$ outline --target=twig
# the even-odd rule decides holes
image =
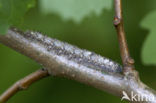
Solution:
[[[125,37],[125,33],[123,24],[122,9],[122,4],[121,0],[114,0],[115,8],[115,12],[114,25],[116,28],[118,36],[119,44],[120,48],[120,52],[123,64],[124,72],[123,70],[124,74],[130,73],[134,68],[134,61],[130,56],[129,50],[128,49],[127,42]]]
[[[5,103],[5,102],[19,91],[27,89],[31,84],[39,80],[48,76],[49,75],[47,70],[41,69],[39,70],[37,70],[37,71],[33,73],[18,81],[13,85],[6,91],[0,96],[0,103]]]
[[[50,39],[45,39],[43,35],[37,35],[33,33],[33,32],[26,36],[23,35],[23,32],[15,32],[10,29],[7,35],[3,36],[0,36],[0,42],[9,47],[12,48],[29,57],[46,67],[47,71],[38,71],[23,79],[16,83],[9,89],[0,97],[0,102],[4,102],[9,99],[12,95],[16,93],[17,91],[25,89],[34,82],[44,77],[48,76],[48,74],[54,75],[57,76],[61,76],[76,80],[83,83],[88,84],[97,88],[108,92],[118,96],[121,97],[123,96],[123,92],[127,94],[129,97],[133,94],[136,95],[141,95],[147,99],[149,100],[144,101],[137,101],[137,102],[144,103],[156,103],[156,92],[145,85],[141,82],[138,76],[136,71],[132,69],[134,69],[134,61],[130,56],[128,49],[127,43],[126,42],[124,29],[123,24],[122,11],[121,4],[121,0],[114,0],[115,2],[115,13],[116,13],[115,17],[114,24],[117,30],[120,48],[121,55],[123,63],[124,70],[124,74],[132,74],[130,75],[126,75],[126,76],[119,73],[118,72],[119,69],[114,68],[113,66],[108,66],[110,67],[106,68],[112,71],[114,70],[116,72],[107,73],[102,71],[102,66],[103,65],[98,65],[98,67],[101,66],[101,68],[97,69],[95,68],[97,64],[101,64],[101,61],[94,61],[94,62],[98,63],[95,65],[91,63],[85,64],[81,63],[82,56],[86,56],[89,58],[93,56],[87,56],[91,54],[93,54],[91,52],[87,52],[76,48],[77,52],[86,52],[81,54],[79,54],[80,58],[72,54],[74,48],[70,46],[72,45],[66,45],[62,47],[67,49],[71,52],[70,54],[67,50],[65,51],[61,51],[64,49],[59,49],[65,44],[63,44],[59,42],[55,42],[58,47],[54,48],[52,45],[54,42],[52,44],[49,44]],[[130,98],[129,101],[134,102],[136,102],[134,99],[134,101]],[[109,65],[113,64],[113,61],[111,61]],[[107,59],[103,62],[106,63]],[[67,60],[67,57],[69,57],[69,60]],[[155,99],[151,100],[151,97]],[[92,62],[93,61],[88,61],[88,62]],[[84,61],[82,62],[85,62],[85,58]],[[73,62],[76,61],[78,62]]]
[[[121,97],[123,96],[122,92],[124,91],[129,95],[127,96],[131,96],[131,92],[133,92],[133,94],[139,94],[149,98],[153,97],[156,98],[156,93],[151,89],[145,85],[137,78],[137,79],[132,76],[125,76],[121,74],[117,73],[109,74],[93,68],[91,63],[88,67],[82,64],[77,64],[73,61],[70,62],[66,61],[65,57],[57,56],[53,54],[53,51],[49,51],[49,49],[47,49],[47,45],[43,45],[42,42],[37,42],[36,40],[41,37],[41,35],[39,36],[33,36],[34,40],[29,39],[33,33],[28,36],[24,36],[22,32],[17,33],[10,30],[10,32],[4,36],[0,36],[0,42],[5,45],[31,58],[41,64],[48,70],[49,74],[51,74],[54,76],[60,76],[69,78],[92,86],[102,90],[106,91],[115,95]],[[144,101],[144,103],[156,103],[156,99],[153,101]],[[49,40],[45,41],[49,43]],[[87,54],[91,54],[88,51]],[[69,59],[73,60],[72,58]],[[100,61],[96,61],[99,62],[100,64]],[[136,101],[131,101],[134,102]]]

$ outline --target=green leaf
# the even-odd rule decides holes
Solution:
[[[40,0],[40,8],[43,13],[55,13],[59,15],[65,20],[73,19],[75,22],[79,22],[85,17],[91,14],[91,13],[95,13],[96,15],[100,15],[103,9],[111,9],[112,0]]]
[[[154,12],[149,13],[143,20],[141,24],[142,27],[148,29],[149,29],[149,33],[144,43],[142,51],[142,59],[145,64],[151,65],[155,65],[156,63],[156,11],[152,11]]]
[[[5,34],[10,25],[20,25],[21,21],[22,23],[22,18],[27,11],[31,8],[35,6],[35,0],[0,0],[0,34]]]

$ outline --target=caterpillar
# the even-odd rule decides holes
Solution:
[[[73,64],[73,62],[79,65],[85,66],[85,67],[93,69],[98,71],[110,73],[118,73],[122,72],[122,67],[117,63],[105,57],[103,57],[93,52],[89,51],[85,49],[81,49],[76,46],[74,46],[65,42],[59,41],[59,40],[48,37],[40,33],[40,32],[27,31],[23,33],[23,37],[30,40],[31,42],[42,45],[46,50],[46,52],[48,52],[52,54],[52,56],[53,56],[58,60],[57,58],[62,58],[61,63],[65,62],[69,62],[65,65],[70,65],[71,61]],[[14,28],[15,29],[10,29],[13,30],[9,32],[14,32],[19,33],[21,34],[22,32]],[[56,61],[59,62],[61,61]]]

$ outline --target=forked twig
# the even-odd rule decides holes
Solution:
[[[30,39],[31,37],[31,33],[26,36],[23,35],[23,32],[14,32],[11,30],[6,35],[0,36],[0,42],[5,45],[29,57],[41,64],[46,68],[51,75],[56,76],[66,77],[92,86],[102,90],[106,91],[115,95],[121,97],[123,96],[122,92],[124,91],[129,95],[131,95],[131,90],[135,94],[141,94],[145,96],[147,96],[147,98],[151,98],[151,94],[155,99],[156,97],[156,93],[151,89],[145,85],[135,76],[128,75],[126,76],[119,73],[117,73],[118,69],[114,70],[117,71],[115,73],[111,72],[110,74],[106,72],[102,72],[103,68],[98,69],[94,68],[94,64],[90,63],[87,66],[81,62],[73,62],[80,59],[76,56],[76,59],[72,58],[70,58],[70,60],[65,59],[68,57],[71,57],[69,52],[63,52],[66,54],[58,56],[61,53],[56,51],[57,55],[53,52],[48,50],[50,49],[41,41],[43,40],[39,38],[43,36],[44,35],[37,36],[33,37],[34,41]],[[113,65],[107,68],[112,71],[113,69],[115,65],[113,66],[114,63],[111,62],[109,65]],[[6,98],[13,96],[9,94],[10,95],[4,95],[1,97]],[[149,102],[143,102],[146,103],[156,103],[156,100]],[[49,39],[47,37],[46,42],[49,42],[50,37]],[[90,54],[90,52],[86,52],[84,51],[86,56],[86,54]],[[65,44],[68,45],[66,46],[71,48],[71,45]],[[82,55],[81,59],[82,59],[86,60]],[[101,61],[96,61],[101,65]],[[58,48],[53,48],[54,50],[58,50]],[[10,93],[13,94],[17,91]],[[13,87],[10,88],[14,88],[14,85]],[[13,89],[10,90],[14,91]],[[47,74],[47,73],[48,72],[44,73]]]
[[[52,74],[51,75],[67,77],[68,78],[73,79],[82,83],[88,84],[99,89],[106,91],[120,97],[124,96],[123,95],[123,90],[129,96],[131,96],[131,91],[135,94],[140,94],[148,98],[152,97],[156,98],[156,92],[145,85],[140,81],[139,77],[134,74],[137,74],[134,69],[134,61],[135,60],[131,59],[125,37],[125,33],[124,31],[122,13],[121,4],[121,0],[114,0],[115,2],[115,13],[116,13],[115,17],[114,24],[117,30],[120,48],[121,55],[123,63],[124,69],[124,74],[133,74],[125,76],[117,72],[113,73],[102,72],[102,68],[100,68],[100,70],[94,68],[94,64],[92,63],[88,63],[88,60],[87,62],[89,66],[84,65],[82,62],[73,62],[82,59],[83,55],[80,53],[78,53],[78,57],[77,56],[71,57],[70,53],[65,51],[68,51],[66,50],[62,52],[66,54],[60,54],[60,52],[56,51],[56,55],[54,55],[55,53],[51,51],[52,46],[42,41],[46,40],[45,39],[43,35],[36,35],[32,32],[26,36],[24,36],[22,32],[13,32],[11,29],[6,36],[0,36],[0,42],[5,45],[31,58],[46,67],[48,71],[46,71],[40,70],[30,75],[16,83],[9,89],[0,97],[0,102],[4,102],[6,101],[17,92],[20,90],[26,89],[28,87],[34,82],[40,79],[49,75],[48,73]],[[149,103],[156,103],[156,100],[152,100],[154,101],[140,101],[138,102]],[[66,44],[65,46],[69,50],[73,49],[71,45]],[[90,52],[87,52],[83,51],[86,53],[82,53],[86,55],[90,55]],[[48,42],[52,39],[48,38],[47,37],[46,42]],[[55,42],[59,46],[63,43]],[[108,70],[113,70],[112,67],[109,66]],[[65,58],[70,57],[71,62]],[[53,48],[53,50],[59,50],[59,48]],[[101,64],[101,61],[95,61],[100,64]],[[83,62],[87,61],[86,60],[85,58]],[[109,63],[113,65],[113,62]],[[119,69],[115,69],[116,72]],[[129,101],[133,102],[137,102],[133,101],[129,100]],[[102,67],[104,66],[99,65]]]
[[[7,100],[18,92],[22,90],[24,90],[28,88],[31,84],[39,80],[48,76],[49,76],[48,71],[43,69],[39,69],[41,70],[37,70],[37,71],[33,73],[18,81],[14,84],[0,96],[0,103],[5,103]]]

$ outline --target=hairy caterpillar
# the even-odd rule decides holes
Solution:
[[[35,44],[38,44],[43,46],[47,53],[48,51],[57,61],[59,65],[60,61],[61,63],[65,63],[66,61],[66,65],[70,64],[71,63],[76,63],[76,64],[85,66],[85,67],[93,69],[98,71],[110,73],[120,73],[122,71],[122,67],[118,64],[107,58],[101,56],[93,52],[88,51],[84,49],[80,49],[77,47],[69,44],[65,42],[62,42],[56,39],[53,39],[49,37],[45,36],[38,32],[28,31],[24,32],[24,33],[14,28],[11,32],[20,33],[20,34],[22,33],[24,38],[28,39]],[[59,57],[59,61],[58,59]]]

